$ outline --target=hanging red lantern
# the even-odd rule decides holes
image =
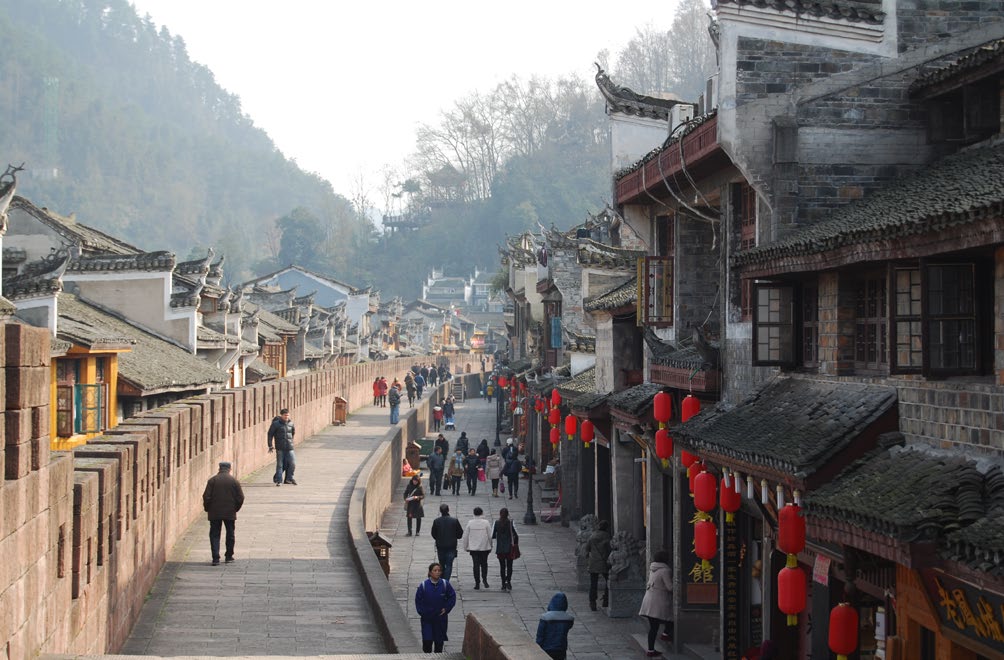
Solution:
[[[791,568],[797,566],[797,555],[805,548],[806,530],[806,522],[800,506],[793,504],[788,504],[782,508],[778,515],[778,549],[787,554],[787,567]]]
[[[848,603],[840,603],[831,610],[829,623],[828,642],[830,650],[837,655],[837,660],[845,660],[856,651],[858,643],[859,616],[855,608]]]
[[[805,572],[801,568],[787,566],[778,573],[778,606],[781,612],[787,615],[787,624],[795,627],[798,623],[798,615],[806,608],[807,592]]]
[[[527,386],[525,381],[520,381],[519,384],[519,388],[521,392],[525,393],[527,389]]]
[[[692,417],[700,412],[701,406],[699,399],[698,399],[692,395],[688,395],[683,400],[681,404],[681,421],[686,422]]]
[[[594,423],[587,419],[582,422],[580,429],[580,436],[586,448],[590,446],[595,436]]]
[[[695,482],[697,475],[704,471],[704,465],[699,462],[695,462],[687,469],[687,473],[689,482],[689,486],[691,497],[694,494]]]
[[[655,435],[655,446],[656,454],[661,460],[664,469],[668,467],[670,459],[674,453],[673,442],[672,438],[669,433],[665,428],[660,428]]]
[[[568,436],[569,441],[573,439],[576,432],[577,426],[577,418],[573,415],[568,415],[565,419],[564,426],[565,424],[565,431]]]
[[[695,508],[705,513],[709,513],[715,509],[717,505],[716,501],[717,497],[717,479],[710,473],[705,471],[697,474],[694,479],[694,500]]]
[[[688,468],[696,462],[698,461],[699,457],[685,450],[681,450],[681,463],[684,468]]]
[[[557,407],[561,405],[562,398],[558,390],[554,389],[551,394],[551,400],[552,406]]]
[[[504,376],[499,376],[498,381],[498,385],[503,388],[504,388],[508,385],[508,381],[506,377]]]
[[[536,398],[538,399],[535,399],[534,408],[538,413],[542,412],[544,409],[544,403],[540,398]]]
[[[726,514],[726,523],[733,523],[735,520],[735,513],[741,508],[741,495],[733,488],[727,486],[723,477],[721,482],[720,495],[720,504],[722,509]]]
[[[556,427],[552,427],[550,430],[550,441],[552,445],[557,446],[560,441],[560,430]]]
[[[549,412],[548,421],[551,425],[556,427],[560,422],[560,410],[557,408],[552,408]]]
[[[716,557],[718,548],[717,529],[713,522],[706,520],[702,520],[695,523],[694,533],[695,553],[702,561],[702,570],[709,570],[711,561]]]
[[[653,403],[653,413],[655,418],[659,423],[660,429],[665,428],[666,423],[670,421],[672,417],[672,407],[671,398],[669,394],[665,392],[659,392],[654,396]]]

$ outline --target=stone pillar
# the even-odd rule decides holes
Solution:
[[[614,430],[614,439],[611,443],[612,501],[612,512],[611,529],[621,531],[627,531],[634,534],[633,521],[641,518],[634,512],[635,493],[638,491],[635,470],[634,458],[640,454],[636,443],[628,437],[623,438],[628,442],[621,442],[622,431]]]
[[[586,555],[585,546],[594,530],[597,521],[595,516],[591,514],[586,514],[579,519],[578,530],[576,534],[576,547],[575,551],[576,563],[577,587],[579,591],[588,591],[590,582],[590,575],[587,566],[588,557]]]
[[[637,616],[645,590],[646,582],[646,573],[644,565],[644,543],[625,531],[618,531],[611,540],[610,568],[610,595],[607,613],[612,618],[628,618]]]

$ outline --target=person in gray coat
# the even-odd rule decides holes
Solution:
[[[432,496],[440,496],[445,465],[445,457],[440,446],[435,446],[433,454],[429,455],[427,459],[427,465],[431,474],[431,481],[430,488]]]
[[[219,472],[208,480],[203,495],[203,504],[210,523],[210,530],[209,534],[213,567],[220,564],[220,542],[222,527],[226,526],[225,562],[234,561],[236,515],[244,503],[244,496],[240,483],[231,474],[231,462],[219,462]]]
[[[610,544],[611,538],[609,521],[600,520],[585,546],[585,551],[587,559],[587,566],[590,576],[589,602],[591,610],[597,611],[598,580],[600,575],[604,576],[605,588],[602,604],[605,608],[608,604],[609,592],[609,585],[608,581],[609,571],[608,559],[611,551]]]
[[[661,654],[655,649],[655,643],[660,624],[665,628],[661,638],[666,641],[672,641],[672,597],[673,583],[671,571],[669,564],[669,553],[665,550],[660,550],[654,553],[645,594],[638,614],[649,619],[648,646],[647,657],[656,657]]]

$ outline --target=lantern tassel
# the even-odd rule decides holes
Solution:
[[[797,626],[798,624],[798,616],[796,615],[787,615],[787,625],[790,626]]]
[[[848,660],[848,656],[840,654],[837,654],[837,660]]]
[[[789,568],[797,568],[798,564],[798,560],[797,555],[793,554],[787,554],[786,567]]]
[[[590,442],[585,442],[583,447],[587,449],[590,448],[591,444]]]
[[[711,564],[708,560],[702,559],[701,563],[702,565],[702,569],[703,571],[707,571],[711,568]]]
[[[726,512],[725,519],[727,524],[728,523],[734,523],[735,519],[735,514],[731,512]]]
[[[669,460],[667,459],[661,459],[662,467],[665,469],[669,467]]]

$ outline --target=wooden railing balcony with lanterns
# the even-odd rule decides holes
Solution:
[[[650,362],[649,366],[651,382],[660,384],[675,388],[706,393],[719,391],[720,383],[720,372],[716,369],[700,369],[695,372],[691,369],[664,365]]]
[[[693,130],[682,138],[682,160],[679,141],[675,141],[667,145],[653,158],[637,169],[617,179],[615,186],[617,204],[630,203],[641,197],[646,197],[650,194],[661,198],[665,193],[665,180],[670,180],[677,175],[681,175],[684,167],[689,170],[717,152],[721,152],[717,139],[717,117],[712,117]]]

